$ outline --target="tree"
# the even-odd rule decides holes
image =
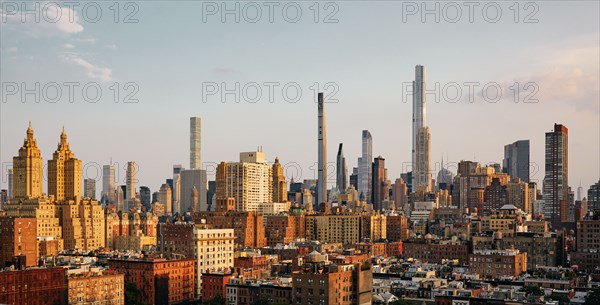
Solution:
[[[600,287],[598,287],[589,292],[588,295],[586,297],[584,305],[595,305],[600,304]]]
[[[550,295],[550,299],[555,301],[559,301],[559,304],[562,305],[569,304],[570,301],[568,295],[564,294],[553,293]]]
[[[125,281],[125,287],[124,298],[125,304],[138,305],[147,305],[143,302],[139,301],[139,298],[141,293],[140,291],[133,282],[131,282]]]
[[[389,303],[389,305],[410,305],[410,302],[409,302],[405,299],[402,298],[402,299],[397,300]]]
[[[538,296],[544,295],[544,293],[540,287],[539,286],[531,285],[527,285],[525,286],[524,286],[518,291],[525,292],[527,296],[528,295],[532,294]]]
[[[217,294],[217,295],[205,302],[204,303],[204,304],[209,305],[225,305],[226,303],[226,301],[224,297],[219,294]]]

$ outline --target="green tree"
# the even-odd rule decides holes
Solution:
[[[402,299],[397,300],[389,303],[389,305],[410,305],[410,302],[405,299],[402,298]]]
[[[544,293],[540,287],[539,286],[531,285],[527,285],[525,286],[524,286],[518,291],[525,292],[527,296],[528,295],[532,294],[538,296],[544,295]]]
[[[219,294],[216,295],[216,296],[212,298],[205,302],[204,303],[204,304],[209,305],[225,305],[226,303],[226,301],[224,297]]]
[[[589,292],[589,293],[586,297],[585,305],[595,305],[600,304],[600,287],[598,287]]]

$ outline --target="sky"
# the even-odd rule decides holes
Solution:
[[[474,160],[484,164],[502,162],[504,145],[523,139],[530,139],[531,179],[541,184],[544,174],[544,136],[557,122],[569,128],[569,183],[575,190],[580,183],[586,191],[600,177],[600,7],[597,1],[486,2],[476,2],[473,6],[460,2],[340,1],[235,2],[152,1],[132,2],[44,2],[2,1],[0,41],[2,100],[0,107],[0,155],[2,177],[0,187],[7,188],[7,170],[22,143],[30,120],[45,164],[56,148],[63,125],[75,156],[84,162],[84,178],[97,179],[97,191],[101,191],[101,165],[113,162],[117,167],[117,183],[124,185],[126,162],[134,159],[138,165],[138,183],[156,191],[172,173],[174,163],[189,167],[189,116],[202,117],[202,162],[210,177],[220,161],[238,161],[239,152],[262,148],[271,163],[278,156],[289,180],[316,179],[317,143],[316,91],[326,92],[328,162],[335,162],[338,144],[342,142],[349,172],[358,164],[362,130],[369,130],[373,138],[373,155],[384,157],[391,181],[410,169],[412,103],[409,92],[416,64],[427,66],[427,121],[432,137],[432,166],[436,174],[442,160],[455,173],[459,160]],[[336,181],[332,171],[328,180],[330,188]]]

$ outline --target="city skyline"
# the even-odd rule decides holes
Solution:
[[[35,103],[31,96],[22,104],[19,93],[2,101],[0,117],[2,122],[0,160],[3,164],[1,188],[7,188],[6,167],[23,139],[22,130],[30,119],[35,125],[44,160],[48,160],[61,127],[65,124],[72,145],[83,163],[109,164],[111,159],[121,167],[117,171],[118,184],[124,184],[126,161],[135,160],[140,167],[139,184],[157,190],[171,173],[173,164],[189,164],[189,116],[203,117],[202,158],[208,164],[236,160],[239,152],[262,146],[270,163],[278,155],[283,165],[292,162],[299,164],[304,179],[316,179],[314,136],[313,121],[316,96],[310,86],[317,81],[322,91],[326,82],[338,85],[337,102],[328,103],[328,152],[336,151],[338,143],[343,143],[348,168],[352,169],[361,149],[357,134],[366,129],[373,134],[373,154],[385,156],[390,178],[399,177],[411,160],[411,96],[403,93],[403,86],[414,79],[414,65],[423,63],[428,69],[428,86],[476,81],[482,84],[493,82],[505,85],[505,97],[497,103],[487,103],[477,94],[474,103],[439,101],[428,95],[427,123],[432,131],[431,157],[434,178],[439,170],[438,160],[443,156],[450,166],[460,160],[502,163],[504,145],[523,139],[530,139],[532,161],[538,168],[530,177],[540,183],[544,176],[544,135],[554,123],[564,124],[570,131],[570,186],[577,186],[580,179],[584,188],[597,181],[600,142],[598,96],[598,3],[583,3],[579,7],[557,2],[540,4],[539,24],[502,22],[502,27],[477,19],[477,28],[468,23],[453,24],[450,30],[440,31],[449,24],[423,23],[416,19],[391,21],[383,28],[379,17],[394,16],[395,2],[375,7],[367,16],[359,3],[341,3],[338,18],[342,24],[302,24],[301,29],[290,23],[258,24],[265,33],[284,38],[287,44],[277,44],[265,50],[253,32],[237,25],[211,21],[212,33],[196,17],[192,33],[203,36],[207,42],[221,43],[218,48],[206,48],[195,38],[178,38],[167,35],[172,43],[156,44],[157,35],[148,35],[145,27],[134,24],[108,24],[100,29],[93,24],[80,21],[82,31],[66,32],[53,26],[30,29],[27,25],[8,22],[3,29],[2,62],[2,79],[8,82],[40,82],[81,80],[105,85],[103,99],[94,105],[78,99],[74,102]],[[271,103],[264,101],[258,103],[219,101],[218,94],[204,103],[200,89],[203,82],[225,82],[230,88],[236,82],[246,83],[276,81],[281,84],[297,82],[304,92],[297,103],[288,103],[279,96]],[[157,10],[170,6],[141,3],[138,19],[161,29],[161,33],[186,32],[186,26],[156,18]],[[522,85],[530,81],[539,84],[538,103],[514,103],[509,88],[516,80]],[[139,85],[138,103],[114,103],[109,86],[117,81],[121,84],[131,81]],[[232,53],[222,49],[236,50],[235,38],[257,50],[231,61]],[[90,75],[72,59],[76,55],[99,69]],[[174,13],[191,18],[193,3],[172,7]],[[127,38],[135,34],[141,44],[147,46],[148,53],[140,55]],[[156,59],[178,45],[182,56],[165,61]],[[333,43],[330,35],[359,38],[363,43],[357,44],[348,39]],[[503,32],[513,30],[518,44],[507,44]],[[316,43],[322,47],[319,53],[308,48],[299,53],[294,49]],[[579,16],[577,24],[561,17],[566,12]],[[34,47],[37,42],[53,46],[44,53]],[[153,61],[157,73],[145,73],[148,61]],[[111,71],[108,78],[100,79],[96,76],[105,68]],[[417,37],[427,37],[422,44],[405,44]],[[295,139],[283,147],[280,140],[293,134]],[[286,37],[286,30],[298,30],[301,35]],[[531,91],[521,88],[521,101]],[[483,128],[495,135],[482,138]],[[464,45],[473,44],[473,48],[465,53]],[[231,33],[231,41],[218,38]],[[476,146],[468,139],[480,137]],[[203,61],[205,56],[216,59],[211,62]],[[445,45],[441,56],[437,45]],[[22,65],[23,60],[31,61],[32,65]],[[356,20],[366,20],[359,28]],[[90,168],[87,177],[95,175]],[[342,48],[349,52],[334,52]],[[133,139],[124,134],[136,134]]]

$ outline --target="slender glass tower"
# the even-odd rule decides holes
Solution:
[[[322,203],[327,203],[328,199],[327,194],[327,162],[326,139],[326,118],[324,106],[323,94],[321,91],[318,95],[318,170],[317,193],[317,201],[316,203],[317,207]]]

